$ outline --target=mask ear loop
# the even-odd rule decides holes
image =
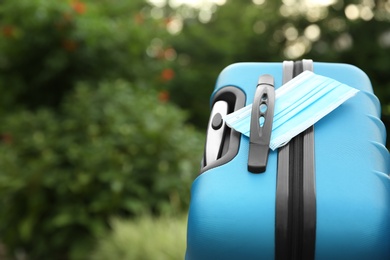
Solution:
[[[275,99],[274,78],[270,75],[262,75],[259,79],[252,108],[250,130],[250,138],[248,162],[248,171],[254,173],[261,173],[265,172],[268,159],[270,140],[271,136],[274,111]]]

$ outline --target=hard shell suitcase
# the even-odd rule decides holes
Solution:
[[[230,259],[390,259],[390,157],[385,145],[386,133],[384,125],[380,120],[380,103],[374,95],[371,84],[366,74],[356,67],[347,64],[319,63],[304,60],[299,62],[269,63],[239,63],[228,66],[220,74],[211,98],[211,112],[201,172],[192,185],[188,223],[186,260]],[[227,127],[223,119],[223,114],[228,114],[253,102],[259,77],[265,74],[273,75],[275,89],[307,68],[317,74],[329,77],[361,91],[303,133],[293,139],[285,146],[269,153],[265,172],[258,174],[248,171],[250,143],[249,138]]]

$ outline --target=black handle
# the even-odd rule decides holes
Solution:
[[[250,139],[248,163],[248,171],[255,173],[260,173],[265,172],[268,158],[270,140],[271,136],[274,111],[275,98],[274,79],[271,75],[262,75],[259,79],[252,108],[250,130]]]

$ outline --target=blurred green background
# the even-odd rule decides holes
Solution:
[[[382,119],[390,130],[390,1],[386,0],[241,0],[148,0],[3,0],[0,4],[0,259],[183,259],[185,249],[186,213],[189,203],[191,183],[198,173],[209,112],[209,98],[219,72],[230,63],[245,61],[276,61],[310,58],[317,61],[350,63],[363,69],[371,78],[375,92],[382,104]]]

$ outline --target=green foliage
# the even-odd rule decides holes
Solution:
[[[0,119],[0,132],[3,133],[0,145],[0,229],[1,239],[12,253],[16,250],[24,250],[31,259],[79,259],[88,248],[94,237],[101,235],[106,228],[108,219],[113,216],[135,216],[147,212],[155,214],[180,212],[187,208],[189,201],[189,191],[191,183],[197,173],[202,152],[203,138],[194,129],[184,126],[185,114],[174,106],[167,103],[154,91],[136,88],[121,80],[104,82],[95,87],[81,83],[72,94],[66,98],[60,112],[56,114],[48,110],[14,113]]]
[[[155,37],[163,37],[168,34],[165,30],[161,30],[161,23],[143,14],[151,8],[142,0],[102,0],[98,1],[86,0],[62,0],[58,1],[42,0],[25,0],[11,1],[0,2],[0,90],[1,94],[0,99],[0,115],[20,107],[34,109],[44,106],[54,108],[59,106],[64,95],[72,89],[78,81],[83,80],[97,82],[101,80],[121,78],[134,82],[147,81],[149,85],[153,80],[158,81],[160,72],[168,65],[164,62],[156,62],[146,55],[146,48]]]
[[[109,260],[113,259],[130,260],[153,260],[157,259],[162,260],[181,260],[184,258],[186,242],[186,231],[187,219],[184,217],[177,218],[158,217],[160,218],[142,217],[131,221],[127,220],[114,219],[111,223],[112,227],[112,231],[100,238],[92,257],[91,260]]]

